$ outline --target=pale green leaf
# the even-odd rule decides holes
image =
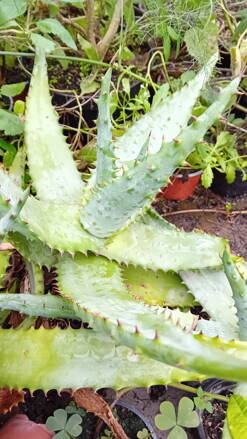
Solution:
[[[84,38],[79,34],[77,36],[81,49],[84,50],[86,55],[89,59],[98,60],[99,58],[98,54],[96,50],[89,41]]]
[[[39,198],[59,203],[66,200],[70,204],[77,202],[81,199],[83,184],[80,174],[77,169],[71,153],[62,132],[62,128],[58,123],[58,117],[54,109],[51,104],[51,99],[49,91],[46,63],[44,53],[38,45],[39,49],[36,56],[35,63],[27,100],[26,111],[25,135],[29,165],[30,174]]]
[[[204,65],[207,61],[213,54],[217,52],[218,48],[217,42],[218,32],[218,27],[215,21],[210,20],[203,28],[195,26],[186,31],[184,38],[187,46],[188,51],[191,56],[195,58],[200,65]]]
[[[179,402],[178,409],[177,424],[181,426],[189,428],[193,428],[197,427],[200,423],[200,420],[198,415],[196,411],[194,411],[194,404],[192,400],[190,398],[186,397],[182,397]]]
[[[24,128],[24,124],[22,120],[16,115],[8,111],[1,109],[0,110],[0,130],[3,130],[6,135],[10,135],[12,136],[23,133]]]
[[[82,431],[82,427],[78,424],[80,424],[82,420],[81,416],[76,413],[77,414],[73,414],[68,420],[68,421],[66,425],[66,431],[71,435],[74,437],[76,437],[80,435]]]
[[[213,174],[212,169],[210,165],[207,165],[207,166],[204,170],[202,174],[201,179],[202,184],[205,188],[209,188],[211,185],[213,181]]]
[[[146,303],[153,305],[177,307],[182,307],[193,306],[194,302],[194,298],[188,291],[186,287],[182,284],[181,279],[176,273],[170,271],[166,272],[160,270],[156,271],[146,270],[140,267],[135,267],[131,265],[122,268],[122,274],[129,293],[138,300],[144,301]]]
[[[36,24],[39,30],[44,33],[50,33],[59,37],[64,43],[66,45],[71,48],[75,50],[77,50],[76,44],[75,43],[71,35],[67,29],[57,20],[53,18],[45,18],[47,19],[40,20],[36,22]]]
[[[160,410],[161,414],[156,415],[155,418],[155,423],[156,427],[160,430],[168,430],[176,425],[176,415],[174,406],[171,402],[167,401],[160,403]]]
[[[0,25],[2,25],[7,22],[25,13],[27,6],[27,0],[0,0]]]
[[[228,405],[227,412],[227,422],[229,430],[231,434],[232,439],[247,439],[247,399],[239,395],[235,394],[230,397]]]
[[[130,386],[135,387],[146,387],[156,384],[166,384],[181,381],[190,381],[196,379],[203,379],[203,377],[193,373],[188,373],[181,369],[171,367],[151,359],[141,354],[136,353],[130,349],[123,346],[117,346],[112,339],[103,333],[92,330],[81,329],[76,331],[70,328],[63,330],[58,328],[49,330],[42,327],[37,330],[33,328],[27,330],[23,329],[13,330],[0,329],[0,342],[1,346],[0,359],[0,387],[20,388],[18,389],[28,388],[32,391],[39,389],[46,391],[53,389],[61,390],[65,388],[78,389],[84,387],[91,387],[96,389],[104,387],[119,389]],[[17,366],[16,357],[19,361]]]
[[[183,428],[179,426],[176,426],[169,434],[167,437],[167,439],[187,439],[187,435]]]
[[[18,83],[12,84],[7,84],[3,85],[0,89],[0,93],[5,96],[11,97],[19,95],[24,89],[26,86],[26,82],[22,82]]]
[[[54,411],[54,415],[49,417],[47,420],[46,425],[49,431],[56,431],[64,429],[67,421],[67,413],[65,410],[61,409],[58,409]]]
[[[237,310],[234,303],[232,290],[229,282],[223,270],[224,269],[202,269],[204,270],[186,271],[181,271],[180,274],[183,280],[196,299],[203,307],[212,319],[220,324],[220,326],[232,335],[232,338],[239,338],[239,323],[237,315]]]
[[[40,50],[46,53],[50,53],[50,52],[54,51],[57,45],[55,42],[40,35],[35,33],[32,33],[31,36],[31,40],[34,45],[36,48],[36,50],[40,51]]]

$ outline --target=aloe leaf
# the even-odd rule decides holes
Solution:
[[[189,154],[193,151],[195,143],[201,141],[207,130],[223,112],[231,96],[237,89],[239,82],[239,78],[235,78],[226,88],[222,89],[216,101],[194,122],[180,132],[178,139],[168,143],[164,142],[160,150],[155,154],[148,154],[145,160],[136,163],[136,165],[125,171],[122,175],[103,187],[99,188],[93,192],[87,204],[83,206],[80,212],[80,219],[85,229],[95,236],[101,238],[110,236],[117,231],[125,227],[141,214],[144,208],[150,205],[153,197],[161,187],[168,183],[168,179],[173,173],[183,162]]]
[[[180,277],[175,272],[166,272],[159,270],[155,272],[151,270],[146,270],[141,267],[135,267],[131,265],[130,266],[122,268],[122,276],[129,293],[137,300],[143,301],[151,305],[178,307],[189,307],[195,305],[195,301],[193,296],[183,284]]]
[[[14,294],[7,293],[3,294],[0,294],[0,309],[5,310],[13,310],[31,316],[39,316],[49,318],[56,318],[81,319],[77,313],[77,307],[71,302],[61,297],[48,294],[43,295],[23,294]]]
[[[47,267],[53,267],[57,261],[59,256],[59,252],[57,251],[52,252],[50,248],[30,234],[31,239],[28,238],[21,233],[12,231],[7,234],[7,239],[21,254],[25,259],[38,265],[41,267],[43,265]],[[19,225],[15,223],[15,226],[18,228]],[[21,228],[22,232],[24,231],[24,228]]]
[[[226,250],[223,255],[223,259],[224,269],[227,277],[231,286],[233,292],[233,296],[235,303],[239,320],[239,324],[240,334],[239,336],[240,340],[247,340],[247,284],[239,272],[237,268],[233,262],[230,254]]]
[[[34,263],[27,260],[25,263],[26,269],[28,273],[30,289],[32,295],[33,294],[43,295],[45,291],[44,290],[44,276],[42,268],[39,267],[39,265]]]
[[[101,388],[108,387],[118,389],[129,386],[146,386],[198,379],[204,379],[202,375],[187,372],[161,363],[136,353],[124,346],[116,346],[113,340],[105,335],[99,334],[92,330],[81,329],[76,331],[71,329],[62,330],[58,329],[47,330],[43,328],[37,330],[31,329],[7,330],[0,329],[0,342],[1,346],[0,359],[0,386],[18,389],[28,388],[32,391],[39,389],[46,391],[52,388],[60,390],[66,388],[77,389],[83,387]]]
[[[100,184],[105,182],[113,177],[113,171],[115,168],[114,155],[112,145],[111,123],[110,110],[110,92],[111,74],[111,70],[108,70],[103,79],[101,88],[101,92],[100,97],[98,103],[98,119],[97,150],[97,161],[96,168],[97,172],[96,177],[96,183]]]
[[[202,233],[181,231],[171,224],[160,217],[153,211],[148,211],[146,215],[140,218],[126,229],[115,235],[105,243],[105,247],[99,252],[110,259],[129,264],[131,264],[154,270],[160,269],[166,271],[171,270],[175,271],[216,266],[222,265],[221,257],[225,248],[226,243],[224,239]]]
[[[49,94],[49,90],[45,56],[43,50],[38,50],[35,61],[26,107],[25,137],[27,148],[30,173],[39,198],[57,202],[65,202],[72,204],[80,200],[82,192],[83,184],[75,163],[70,152],[61,128],[58,123],[58,118],[51,104],[51,99]]]
[[[232,327],[228,327],[228,326],[216,321],[211,320],[199,319],[196,326],[195,330],[192,332],[195,334],[203,334],[210,337],[219,337],[223,339],[230,340],[234,339],[233,338],[233,334]]]
[[[239,338],[239,325],[236,308],[234,304],[232,289],[224,272],[222,269],[201,269],[203,270],[189,271],[180,271],[180,274],[185,283],[198,302],[202,305],[204,309],[214,321],[218,322],[222,326],[222,330],[226,329],[228,333],[231,333],[231,338]]]
[[[5,310],[14,310],[32,317],[37,317],[39,316],[49,318],[62,318],[75,319],[83,321],[84,317],[84,314],[80,307],[63,297],[51,295],[42,295],[24,294],[14,294],[7,293],[0,295],[0,309]],[[168,309],[162,310],[164,313],[164,318],[170,319],[173,323],[181,326],[183,330],[190,331],[197,325],[198,319],[196,316],[189,312],[183,313],[177,309],[172,310]],[[154,308],[155,312],[158,310]]]
[[[175,93],[169,98],[160,99],[159,104],[148,113],[147,113],[138,121],[133,124],[126,132],[126,133],[115,142],[115,155],[123,162],[135,159],[138,155],[142,146],[150,134],[149,149],[150,153],[156,153],[160,148],[163,138],[167,142],[171,142],[180,132],[186,125],[191,115],[192,109],[200,93],[201,89],[208,79],[217,60],[217,55],[214,55],[208,63],[189,84],[185,86],[179,91]]]
[[[12,229],[13,225],[13,219],[17,218],[21,211],[27,199],[29,193],[29,189],[27,189],[18,201],[12,204],[10,200],[10,206],[8,210],[5,215],[1,217],[0,222],[0,236],[4,237],[4,236],[8,231]]]
[[[64,203],[62,204],[54,203],[50,201],[40,200],[30,196],[21,214],[22,221],[26,222],[30,231],[38,237],[41,241],[46,243],[51,248],[55,248],[60,251],[69,251],[73,252],[77,251],[86,252],[89,250],[93,251],[97,251],[101,244],[100,240],[95,238],[82,228],[79,221],[79,204],[72,204],[68,205]]]
[[[194,336],[185,332],[172,322],[162,313],[162,309],[158,307],[147,306],[130,298],[122,283],[120,269],[116,264],[101,257],[86,257],[82,255],[77,255],[74,260],[64,256],[57,265],[58,279],[58,285],[62,295],[76,303],[80,306],[86,321],[98,331],[110,334],[117,343],[125,345],[156,360],[211,376],[242,381],[247,380],[247,344],[243,342],[228,342],[224,340],[214,339],[204,336]]]
[[[16,183],[14,179],[11,175],[1,169],[0,170],[0,195],[4,200],[8,200],[11,206],[12,205],[17,204],[19,200],[23,197],[24,193],[24,192]]]
[[[92,251],[106,256],[107,258],[122,262],[156,270],[161,269],[165,271],[172,270],[176,271],[185,269],[218,266],[222,264],[221,256],[225,247],[225,241],[220,238],[201,233],[188,233],[181,231],[164,220],[152,211],[132,224],[126,229],[107,240],[96,238],[82,228],[79,221],[79,206],[75,205],[68,207],[64,204],[57,204],[29,197],[21,213],[21,219],[26,223],[30,231],[51,248],[74,253]]]

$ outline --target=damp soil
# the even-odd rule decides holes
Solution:
[[[212,403],[213,407],[213,412],[211,413],[204,411],[202,417],[202,421],[205,433],[207,439],[217,439],[221,438],[224,421],[226,415],[227,403],[222,401],[215,401]]]
[[[246,232],[247,226],[247,212],[243,214],[233,214],[230,212],[247,210],[247,194],[237,197],[228,197],[224,198],[215,194],[211,191],[199,186],[196,190],[193,196],[186,200],[182,201],[176,201],[163,199],[159,199],[154,203],[154,207],[161,216],[178,227],[188,231],[196,229],[228,239],[230,242],[232,251],[237,255],[247,258],[247,236]],[[210,209],[210,212],[204,212],[205,209]],[[224,210],[224,215],[220,212]]]

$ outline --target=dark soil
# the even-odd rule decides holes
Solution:
[[[155,201],[155,208],[166,220],[187,231],[191,231],[194,229],[200,229],[207,233],[214,234],[229,239],[232,251],[238,255],[247,258],[247,237],[246,233],[247,223],[247,214],[238,214],[234,215],[229,213],[229,215],[223,214],[216,210],[226,210],[226,206],[230,206],[232,211],[247,210],[247,194],[240,197],[230,198],[223,198],[200,186],[196,190],[193,196],[184,201],[162,200]],[[212,212],[189,212],[195,209],[212,209]],[[176,211],[182,213],[175,214]]]
[[[25,403],[20,403],[18,407],[13,408],[11,412],[4,415],[0,415],[0,426],[2,426],[8,419],[14,415],[19,413],[27,415],[29,419],[37,423],[45,423],[47,418],[53,415],[53,413],[56,409],[63,408],[63,409],[71,402],[71,397],[69,393],[63,392],[59,395],[56,390],[49,390],[46,395],[42,390],[35,390],[32,395],[29,390],[26,390],[25,399]]]
[[[205,430],[205,434],[207,439],[218,439],[220,438],[222,434],[222,430],[226,413],[227,406],[227,402],[215,401],[212,404],[214,409],[213,413],[210,413],[206,411],[204,411],[202,417],[203,425]]]

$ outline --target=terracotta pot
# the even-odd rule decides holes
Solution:
[[[53,437],[55,433],[49,433],[45,425],[41,424],[34,423],[33,421],[30,421],[26,415],[18,414],[10,419],[0,430],[0,439],[49,439]]]
[[[162,198],[174,200],[185,200],[192,195],[201,177],[202,170],[199,170],[188,175],[188,178],[185,182],[182,174],[171,177],[171,182],[165,187],[161,189],[162,193],[159,193],[159,198]]]

